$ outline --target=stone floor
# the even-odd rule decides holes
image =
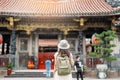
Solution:
[[[5,77],[1,75],[5,74],[5,71],[4,71],[2,72],[1,72],[0,76],[0,80],[54,80],[54,78],[47,78],[43,77],[37,78],[38,77],[30,78],[32,77],[25,78],[21,77],[15,78],[16,77],[8,78],[3,78]],[[85,77],[84,80],[120,80],[120,78],[113,78],[101,79],[90,77]],[[42,70],[17,70],[14,72],[24,72],[22,71],[26,72],[24,71],[28,72],[32,72],[30,71],[34,72],[32,71],[38,72]],[[76,78],[71,79],[74,80],[76,80]],[[42,72],[45,72],[43,69]]]
[[[55,80],[52,78],[0,78],[0,80]],[[101,79],[89,78],[84,78],[84,80],[120,80],[120,78],[114,78],[108,79],[110,78],[106,79]],[[74,80],[76,80],[76,78],[71,79]]]

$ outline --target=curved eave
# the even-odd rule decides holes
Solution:
[[[80,13],[76,13],[62,14],[47,14],[33,13],[26,13],[12,12],[0,12],[0,15],[3,16],[14,16],[25,17],[23,16],[31,17],[29,16],[34,17],[78,17],[91,16],[109,16],[120,15],[120,9],[118,9],[108,12],[92,12]]]

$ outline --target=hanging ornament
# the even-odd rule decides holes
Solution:
[[[1,33],[0,36],[0,45],[3,41],[3,38]]]

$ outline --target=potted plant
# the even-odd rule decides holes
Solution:
[[[103,31],[103,32],[99,34],[95,34],[95,36],[98,40],[99,41],[95,44],[92,44],[92,45],[94,48],[94,52],[89,53],[89,56],[93,57],[100,58],[102,64],[97,65],[97,68],[99,72],[103,72],[106,71],[107,67],[110,68],[111,66],[111,62],[117,59],[115,58],[117,57],[112,56],[111,53],[112,51],[113,53],[112,47],[115,47],[115,44],[111,44],[110,41],[114,40],[117,35],[116,35],[115,31],[109,30],[105,31]],[[102,75],[103,75],[102,77],[101,75],[102,79],[104,75],[104,79],[105,78],[108,77],[104,74],[105,75],[101,74]],[[99,75],[99,79],[100,77]]]
[[[11,62],[8,62],[7,67],[7,75],[10,75],[12,72],[12,68],[13,66]]]

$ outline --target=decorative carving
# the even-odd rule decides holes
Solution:
[[[78,25],[83,26],[84,26],[84,23],[88,20],[84,18],[79,18],[81,19],[74,19],[74,21],[81,23]]]
[[[85,27],[88,28],[90,27],[95,28],[101,28],[108,29],[110,26],[107,24],[100,22],[96,22],[94,23],[87,23]]]
[[[109,19],[112,23],[111,24],[111,29],[115,31],[119,31],[120,21],[120,17],[116,17],[118,18],[114,17]]]
[[[96,28],[97,27],[108,28],[108,25],[104,23],[97,22],[95,23],[87,22],[85,26],[84,23],[88,20],[84,18],[79,18],[81,19],[75,19],[73,20],[80,23],[80,27],[78,27],[77,23],[74,22],[70,23],[71,22],[67,23],[58,23],[60,22],[52,23],[54,22],[50,23],[51,22],[47,23],[43,22],[45,23],[40,22],[38,23],[39,22],[32,23],[32,22],[28,24],[26,23],[21,23],[16,25],[16,30],[25,30],[27,34],[31,34],[30,33],[38,28],[43,29],[57,29],[64,32],[64,35],[67,35],[69,31],[78,31],[85,30],[90,27],[95,27]],[[10,30],[13,30],[13,27],[12,26],[14,25],[14,21],[18,21],[21,19],[11,17],[7,18],[6,19],[10,22],[10,26],[7,24],[3,26],[8,26],[6,27]]]
[[[35,23],[37,24],[28,24],[30,25],[26,24],[22,25],[22,24],[17,25],[16,30],[24,30],[28,33],[26,34],[30,34],[30,33],[38,28],[45,29],[57,29],[64,32],[65,35],[69,34],[68,33],[68,31],[79,31],[80,29],[75,25],[74,24],[70,26],[70,25],[63,24],[61,23],[62,24],[58,23],[60,24],[52,23],[43,23],[39,24]],[[8,27],[8,29],[12,30],[12,27]]]
[[[67,26],[65,27],[59,28],[61,27],[58,28],[59,30],[64,32],[64,35],[67,35],[69,31],[79,31],[81,29],[69,26]]]
[[[120,25],[120,17],[118,18],[113,18],[112,20],[112,24],[117,27],[119,27]]]
[[[9,17],[5,19],[8,20],[10,22],[10,26],[13,27],[14,26],[14,22],[21,20],[18,18]]]
[[[7,23],[3,23],[5,24],[0,23],[0,27],[9,27],[9,24]]]
[[[20,25],[22,26],[18,25],[16,29],[17,30],[25,30],[28,35],[32,32],[30,31],[33,31],[37,29],[37,27],[28,25],[22,25],[24,26]]]

